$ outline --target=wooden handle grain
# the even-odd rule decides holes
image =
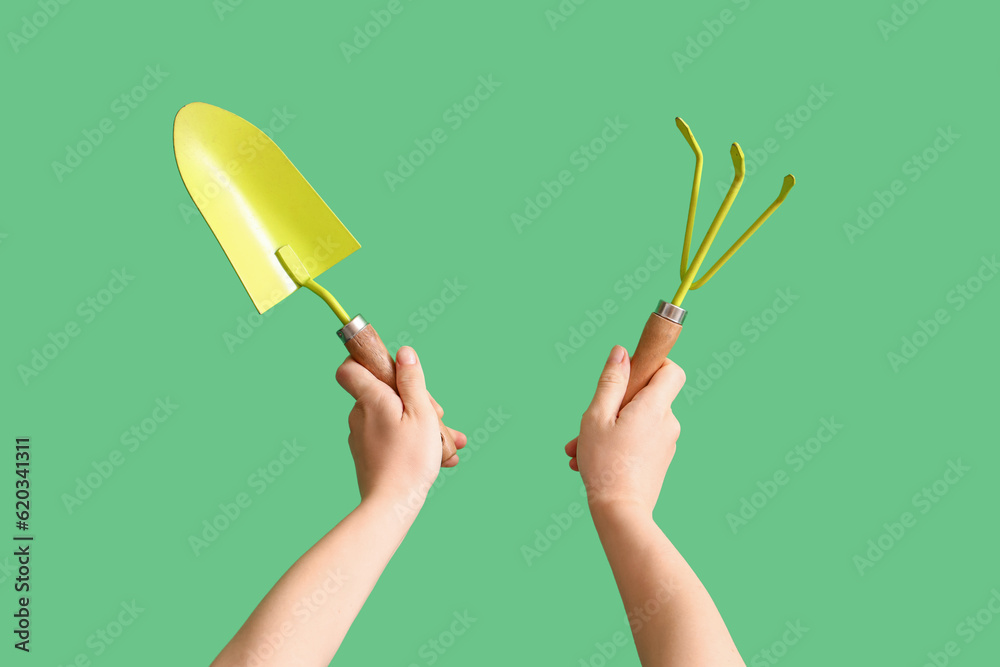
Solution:
[[[396,378],[395,362],[372,325],[370,323],[344,343],[353,359],[370,371],[376,377],[398,393]],[[442,462],[446,461],[454,455],[457,450],[450,431],[439,418],[439,425],[442,447]]]
[[[630,370],[630,376],[622,406],[627,405],[643,387],[645,387],[667,357],[680,334],[682,326],[655,313],[651,313],[644,328],[634,354],[631,359]]]

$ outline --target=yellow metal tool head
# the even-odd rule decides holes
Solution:
[[[785,176],[779,195],[765,211],[700,279],[695,279],[705,257],[742,186],[745,176],[745,156],[738,143],[733,143],[730,150],[734,171],[733,181],[717,213],[689,264],[689,259],[703,164],[703,153],[690,127],[679,117],[674,120],[679,130],[695,154],[696,162],[680,268],[681,283],[671,303],[679,308],[689,290],[697,290],[708,281],[782,204],[796,182],[792,174]]]
[[[291,246],[314,278],[361,247],[357,241],[275,143],[260,129],[226,110],[204,103],[192,103],[183,107],[176,115],[173,131],[174,152],[180,174],[189,193],[222,247],[259,312],[263,313],[300,287],[289,275],[274,253],[283,246]]]

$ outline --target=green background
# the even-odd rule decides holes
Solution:
[[[343,356],[333,315],[310,294],[290,297],[236,346],[226,341],[255,310],[207,226],[192,210],[171,153],[172,115],[191,100],[215,103],[264,127],[278,108],[294,116],[274,138],[363,244],[361,250],[322,277],[351,312],[363,312],[389,342],[408,330],[450,424],[473,435],[474,452],[436,490],[343,643],[335,664],[430,665],[421,648],[466,610],[477,620],[436,665],[585,664],[627,624],[590,519],[578,518],[530,566],[521,551],[582,496],[564,454],[611,345],[633,346],[650,309],[675,289],[693,158],[672,122],[677,114],[689,121],[706,155],[698,237],[721,199],[715,184],[731,179],[728,145],[779,148],[749,176],[711,257],[716,257],[771,201],[788,171],[799,181],[783,208],[710,284],[684,301],[691,312],[673,358],[687,370],[689,389],[703,373],[716,375],[703,393],[674,403],[683,431],[655,516],[712,592],[745,659],[755,665],[797,620],[810,631],[780,659],[788,664],[920,664],[951,640],[960,646],[959,665],[985,665],[1000,647],[1000,621],[964,641],[956,626],[982,608],[1000,582],[997,563],[996,313],[1000,281],[987,282],[961,309],[948,295],[998,251],[995,188],[995,4],[927,2],[886,39],[878,26],[894,12],[890,2],[584,3],[553,29],[546,15],[558,2],[410,2],[349,63],[341,48],[386,2],[321,3],[246,1],[222,14],[207,0],[181,3],[75,2],[62,6],[25,44],[4,46],[6,207],[0,239],[4,291],[3,438],[33,437],[33,651],[29,657],[3,646],[8,664],[66,665],[83,653],[97,665],[207,664],[289,564],[354,506],[358,495],[346,441],[349,398],[333,380]],[[383,174],[439,126],[449,138],[393,192]],[[199,556],[187,541],[242,491],[253,503]],[[575,179],[531,226],[517,230],[510,218],[565,168]],[[51,166],[106,117],[115,129],[61,182]],[[917,523],[862,575],[853,560],[908,510]],[[125,462],[71,513],[63,497],[117,449]],[[779,470],[790,480],[744,525],[732,530],[727,517]],[[167,397],[180,407],[133,453],[119,439]],[[489,74],[502,85],[456,130],[442,118]],[[958,460],[972,469],[923,515],[911,500]],[[949,319],[909,362],[894,369],[888,358],[941,308]],[[570,156],[597,136],[609,116],[628,127],[583,173]],[[850,239],[844,230],[898,178],[907,189],[863,234]],[[81,332],[27,383],[19,368],[72,321]],[[247,478],[277,457],[287,439],[306,449],[258,496]],[[132,600],[145,611],[100,656],[91,637]],[[661,245],[673,257],[628,299],[614,289]],[[90,322],[77,310],[122,268],[135,278]],[[824,417],[844,426],[800,471],[785,454],[815,436]],[[143,80],[147,65],[169,74],[124,119],[111,105]],[[565,361],[556,351],[609,298],[617,310]],[[4,31],[20,32],[39,5],[17,0],[2,9]],[[753,341],[753,317],[766,317],[779,289],[799,298]],[[428,326],[418,322],[450,280],[466,287]],[[937,160],[913,182],[904,164],[927,149]],[[736,341],[745,349],[723,373],[711,365]],[[6,446],[3,497],[13,504],[12,446]],[[703,51],[681,68],[673,58],[702,34]],[[0,569],[4,614],[13,611],[12,577]],[[483,438],[490,409],[510,415],[498,431]],[[940,128],[960,136],[939,156],[932,148]],[[713,37],[708,26],[727,8],[733,21]],[[638,664],[631,646],[608,664]],[[832,95],[807,109],[813,86]],[[789,137],[786,113],[801,118]]]

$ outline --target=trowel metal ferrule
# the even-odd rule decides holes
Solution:
[[[343,327],[337,331],[338,338],[345,344],[353,338],[365,328],[370,325],[361,314],[358,314]]]

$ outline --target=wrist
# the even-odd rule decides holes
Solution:
[[[408,526],[414,520],[426,501],[426,491],[419,489],[405,490],[407,489],[374,490],[362,498],[359,507],[367,507],[378,512],[389,516]]]
[[[588,504],[593,521],[599,530],[604,527],[617,526],[647,521],[652,521],[652,514],[651,510],[635,500],[619,498],[588,498]]]

